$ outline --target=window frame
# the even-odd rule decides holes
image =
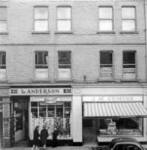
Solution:
[[[122,53],[122,76],[123,76],[127,73],[124,71],[124,68],[128,68],[126,67],[123,66],[128,66],[126,65],[131,66],[135,66],[135,67],[131,67],[132,68],[134,68],[135,71],[134,72],[135,78],[133,79],[124,79],[124,76],[123,79],[123,80],[132,81],[133,80],[137,80],[137,58],[136,60],[137,55],[137,51],[135,50],[124,50]],[[133,64],[134,63],[130,64],[124,64],[124,53],[126,52],[130,52],[134,53],[134,55],[135,63]],[[128,67],[129,69],[130,67]],[[129,71],[128,73],[130,73]]]
[[[114,51],[112,50],[100,50],[99,55],[99,65],[100,75],[99,73],[100,77],[99,75],[100,79],[100,80],[105,81],[109,80],[113,80],[114,76],[114,58],[113,54],[114,56]],[[101,53],[108,53],[106,52],[111,53],[112,57],[112,64],[101,64]],[[101,73],[101,68],[104,68],[109,66],[111,68],[112,74],[111,76],[107,77],[101,75],[102,71]]]
[[[48,51],[44,50],[46,51],[35,51],[35,69],[48,69]],[[44,59],[42,60],[47,59],[46,62],[46,64],[37,64],[36,61],[37,63],[36,57],[37,59],[37,53],[42,53],[42,57],[44,54],[44,57],[46,53],[47,54],[47,58],[42,58]],[[41,66],[43,67],[38,67]],[[37,67],[37,65],[38,65],[38,66]]]
[[[114,9],[112,5],[108,5],[104,6],[106,5],[100,5],[102,6],[98,6],[98,33],[114,33]],[[100,8],[111,8],[112,10],[112,18],[111,19],[109,18],[100,18],[100,14],[99,16],[100,12]],[[102,21],[111,21],[112,25],[112,30],[100,30],[100,22]]]
[[[135,10],[137,10],[136,6],[132,5],[125,5],[121,6],[121,33],[133,33],[137,32],[137,11]],[[135,11],[134,15],[134,18],[123,18],[123,8],[134,8],[134,13]],[[123,21],[134,21],[134,26],[135,26],[134,30],[123,30]]]
[[[60,81],[71,81],[72,77],[72,51],[70,50],[59,50],[57,54],[57,60],[58,58],[57,65],[57,80]],[[60,53],[69,52],[70,54],[70,64],[60,64],[59,61],[59,53],[62,52]],[[60,78],[59,75],[59,70],[63,70],[61,69],[67,69],[68,70],[69,68],[70,72],[70,77],[66,79]],[[69,67],[64,67],[64,66],[68,66]],[[60,67],[61,66],[63,67]]]
[[[0,31],[0,34],[8,34],[8,21],[7,10],[7,6],[0,6],[0,10],[2,8],[6,9],[6,19],[1,19],[0,17],[0,22],[5,22],[6,24],[6,31]]]
[[[49,31],[49,7],[46,5],[37,5],[33,7],[33,33],[47,33],[48,35]],[[47,15],[48,15],[47,19],[35,19],[35,9],[37,8],[46,8],[47,10]],[[48,26],[46,31],[41,31],[35,30],[35,22],[37,21],[47,21],[47,26]]]
[[[60,5],[56,7],[56,33],[72,33],[72,6],[68,5]],[[58,8],[70,8],[70,19],[64,19],[64,18],[62,19],[58,19]],[[70,21],[70,30],[69,31],[61,30],[63,31],[58,30],[58,21]]]
[[[0,65],[0,69],[6,69],[6,52],[4,51],[0,51]],[[4,60],[5,58],[5,64],[3,64],[3,61],[1,59],[3,59],[4,55],[5,56]],[[2,57],[3,58],[1,58],[1,57]]]

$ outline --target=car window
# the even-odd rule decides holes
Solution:
[[[114,149],[115,150],[141,150],[138,146],[131,144],[119,144],[115,146]]]

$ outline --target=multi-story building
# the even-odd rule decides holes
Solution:
[[[33,138],[33,131],[36,125],[40,125],[40,130],[45,123],[49,133],[48,141],[52,139],[52,135],[55,125],[59,131],[58,139],[60,143],[79,144],[96,141],[97,137],[100,142],[108,142],[113,138],[117,136],[130,136],[135,138],[141,142],[147,142],[147,110],[147,55],[146,42],[147,36],[146,32],[147,26],[146,18],[147,10],[145,10],[145,0],[97,0],[93,1],[75,0],[51,0],[0,0],[0,105],[0,145],[6,146],[10,146],[22,140],[31,141]]]

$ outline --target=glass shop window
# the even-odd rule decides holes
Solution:
[[[32,116],[33,118],[37,118],[38,116],[38,103],[36,102],[31,102],[31,108]]]
[[[113,118],[101,119],[99,120],[100,124],[99,128],[96,130],[98,130],[100,135],[132,135],[136,136],[144,134],[143,133],[143,119],[141,118],[137,118],[133,117],[135,118]]]
[[[46,117],[47,116],[46,113],[47,112],[46,109],[46,105],[45,104],[40,102],[39,105],[39,117]]]
[[[47,107],[48,117],[54,117],[55,115],[55,106],[53,105],[48,105]]]
[[[56,117],[63,117],[63,105],[57,105],[56,108]]]

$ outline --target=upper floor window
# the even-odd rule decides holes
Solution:
[[[35,54],[35,75],[36,79],[43,80],[48,78],[48,52],[46,51],[36,51]]]
[[[4,51],[0,52],[0,80],[5,80],[6,78],[6,52],[2,52]]]
[[[63,6],[65,7],[57,7],[57,31],[60,32],[70,32],[71,30],[71,7],[67,7]]]
[[[61,80],[70,80],[71,78],[71,52],[69,51],[59,51],[58,54],[58,79]]]
[[[129,32],[127,31],[131,32],[130,31],[132,32],[136,30],[136,8],[132,6],[123,6],[122,9],[122,31],[124,31]]]
[[[113,71],[113,67],[112,69],[113,65],[113,62],[112,53],[113,55],[112,51],[101,51],[100,54],[100,77],[103,79],[112,79]]]
[[[108,30],[108,32],[113,30],[113,8],[110,6],[100,6],[99,9],[99,31],[102,31],[107,32]]]
[[[7,30],[7,8],[5,7],[0,7],[0,33],[1,33],[7,32],[8,28]]]
[[[47,26],[49,26],[48,23],[48,7],[44,6],[37,6],[35,7],[34,8],[34,31],[37,32],[47,32],[49,27]]]
[[[131,80],[134,79],[132,80],[136,79],[136,61],[135,57],[136,53],[135,51],[124,51],[123,54],[123,79],[127,80]]]

